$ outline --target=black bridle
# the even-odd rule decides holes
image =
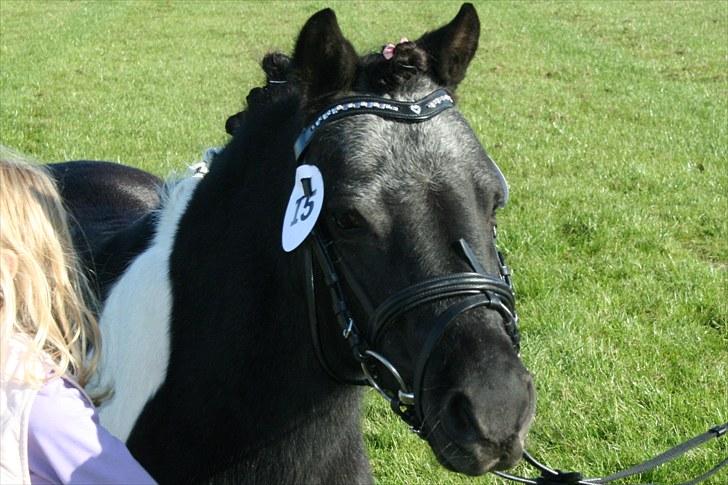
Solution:
[[[432,352],[450,324],[460,315],[475,308],[484,307],[498,312],[515,349],[519,351],[520,341],[514,295],[509,270],[502,254],[496,247],[496,231],[494,226],[492,242],[499,261],[499,276],[488,275],[464,238],[456,242],[455,249],[471,268],[473,272],[455,273],[425,280],[398,291],[375,308],[338,252],[323,226],[317,223],[304,246],[304,267],[309,319],[315,352],[324,370],[336,381],[359,385],[370,385],[389,401],[392,409],[419,434],[423,428],[422,389],[425,372]],[[359,114],[373,114],[383,118],[412,122],[425,121],[454,106],[453,98],[441,88],[416,102],[403,102],[372,96],[361,96],[342,99],[321,113],[298,137],[294,146],[296,160],[302,164],[305,150],[319,128],[338,119]],[[450,298],[459,298],[438,315],[416,360],[413,383],[408,387],[395,366],[377,350],[387,329],[404,314],[423,305]],[[524,450],[524,459],[541,473],[539,477],[529,478],[498,472],[493,472],[502,478],[525,484],[542,485],[574,484],[585,485],[604,484],[639,474],[657,467],[712,439],[728,435],[728,423],[715,427],[647,461],[606,477],[584,478],[581,473],[556,470],[541,463]],[[320,342],[315,294],[314,258],[329,290],[333,312],[356,361],[360,364],[363,374],[355,378],[343,377],[329,364]],[[368,338],[361,334],[351,314],[341,284],[342,280],[349,287],[368,316],[368,328],[373,329],[373,334]],[[712,476],[728,464],[728,459],[724,459],[708,472],[682,485],[694,485]],[[378,368],[384,368],[398,385],[398,389],[388,389],[379,379]],[[504,178],[498,169],[498,175],[507,192]]]
[[[462,314],[475,308],[484,307],[499,313],[514,347],[518,352],[520,343],[514,293],[510,282],[510,272],[501,253],[495,247],[496,231],[493,232],[493,245],[498,257],[500,274],[495,276],[488,274],[464,238],[457,241],[454,248],[470,268],[471,272],[453,273],[424,280],[396,292],[376,307],[372,304],[321,225],[318,223],[303,248],[308,312],[315,351],[322,366],[331,377],[340,382],[372,386],[389,401],[393,411],[418,432],[422,430],[424,423],[424,412],[422,402],[424,377],[433,351],[451,323]],[[294,146],[297,162],[302,163],[305,150],[319,128],[339,119],[360,114],[373,114],[383,118],[409,122],[420,122],[428,120],[454,106],[453,98],[444,90],[440,89],[415,102],[405,102],[371,96],[359,96],[342,99],[321,113],[299,136]],[[407,313],[424,305],[452,298],[458,299],[438,315],[415,362],[413,382],[408,386],[397,369],[379,350],[383,336],[391,326]],[[330,292],[333,311],[341,328],[342,336],[350,346],[354,358],[361,366],[362,374],[355,378],[343,377],[329,364],[320,341],[315,296],[314,259]],[[342,287],[342,281],[350,289],[367,315],[371,336],[362,334],[350,311]],[[381,379],[381,370],[386,371],[397,385],[396,389],[389,388]]]

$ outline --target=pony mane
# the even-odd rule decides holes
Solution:
[[[379,95],[404,90],[414,90],[420,79],[424,77],[430,68],[430,64],[427,52],[415,42],[405,41],[395,46],[392,57],[388,59],[379,52],[372,53],[359,58],[355,80],[351,88],[355,91]],[[277,51],[266,54],[261,61],[260,65],[266,77],[266,85],[251,89],[246,97],[246,109],[229,117],[225,126],[227,133],[232,135],[250,117],[269,107],[283,97],[299,94],[301,90],[301,80],[290,56]],[[321,103],[315,103],[307,110],[309,115],[313,115]]]
[[[261,62],[261,66],[266,76],[266,83],[269,84],[285,83],[291,80],[292,69],[291,68],[292,62],[290,57],[280,52],[273,52],[265,55]]]
[[[264,56],[261,62],[261,66],[266,76],[266,82],[265,86],[252,88],[246,97],[246,109],[229,117],[226,122],[225,129],[228,134],[233,135],[238,128],[244,125],[246,120],[251,116],[272,105],[276,100],[293,93],[298,87],[292,67],[292,61],[290,57],[280,52],[272,52]]]

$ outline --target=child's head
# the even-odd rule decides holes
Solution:
[[[20,161],[10,161],[6,154],[0,154],[0,329],[2,357],[6,356],[10,339],[19,336],[28,336],[29,348],[24,360],[29,364],[47,356],[58,374],[71,374],[82,386],[87,382],[95,368],[100,343],[97,323],[90,307],[94,304],[88,284],[81,270],[72,245],[66,213],[55,184],[43,167]],[[44,378],[26,370],[22,380],[38,385]]]

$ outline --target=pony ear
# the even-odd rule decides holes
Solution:
[[[469,3],[464,3],[455,18],[448,24],[439,29],[425,34],[416,41],[417,45],[425,50],[428,54],[431,74],[436,82],[453,90],[464,79],[467,68],[477,49],[480,32],[480,22],[476,11],[473,5]]]
[[[313,15],[306,23],[300,33],[296,43],[293,59],[293,63],[298,75],[304,86],[306,97],[311,100],[347,89],[351,86],[355,76],[358,57],[352,45],[343,35],[339,27],[334,11],[330,9],[324,9]]]

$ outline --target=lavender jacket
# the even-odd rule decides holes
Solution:
[[[54,378],[47,382],[33,400],[28,427],[28,463],[32,484],[60,483],[81,484],[154,484],[154,480],[132,456],[124,444],[99,424],[98,414],[86,395],[73,383],[65,378]]]

